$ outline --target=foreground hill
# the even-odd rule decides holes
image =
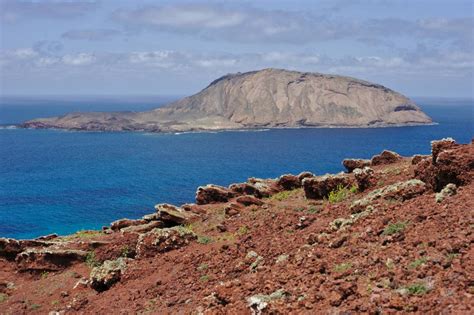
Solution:
[[[432,142],[432,155],[405,158],[387,150],[369,160],[344,160],[349,173],[319,176],[306,172],[297,175],[284,175],[277,179],[251,179],[247,182],[224,187],[209,185],[197,188],[196,203],[178,207],[165,204],[156,205],[156,212],[137,220],[120,219],[101,231],[83,231],[64,237],[52,235],[33,240],[23,241],[0,239],[0,305],[4,314],[48,313],[113,314],[261,314],[369,313],[472,314],[474,307],[472,276],[474,272],[473,232],[474,186],[474,144],[460,145],[449,139]]]
[[[348,77],[272,69],[226,75],[216,80],[199,93],[170,104],[166,107],[146,112],[86,113],[74,113],[60,117],[37,119],[26,122],[22,126],[29,128],[58,128],[82,130],[137,130],[160,132],[258,128],[338,126],[347,127],[383,126],[431,123],[431,119],[426,115],[408,98],[383,86]]]

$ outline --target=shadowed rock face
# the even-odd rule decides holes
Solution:
[[[431,123],[431,119],[425,114],[408,98],[383,86],[348,77],[291,71],[276,69],[266,69],[259,71],[226,75],[214,81],[201,92],[172,103],[163,108],[145,112],[87,113],[74,113],[60,117],[37,119],[25,122],[22,127],[35,128],[58,128],[84,130],[107,130],[111,131],[128,130],[142,130],[154,132],[236,129],[248,128],[309,127],[328,126],[351,127],[382,126]]]

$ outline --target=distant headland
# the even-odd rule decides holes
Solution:
[[[164,107],[144,112],[106,112],[72,113],[59,117],[32,119],[20,125],[25,128],[51,128],[98,131],[129,131],[170,132],[267,128],[334,127],[378,127],[429,124],[433,121],[410,99],[399,93],[380,85],[357,79],[343,76],[293,71],[278,69],[266,69],[244,73],[228,74],[213,81],[204,89],[196,94],[171,103]]]

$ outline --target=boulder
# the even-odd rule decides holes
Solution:
[[[334,175],[328,175],[317,177],[311,178],[307,178],[303,179],[303,186],[306,198],[309,199],[320,199],[327,198],[330,192],[337,189],[341,185],[345,187],[352,185],[352,180],[347,176],[349,175],[341,173]]]
[[[254,178],[253,177],[248,179],[248,183],[252,185],[258,189],[262,195],[264,197],[268,197],[272,195],[281,191],[281,187],[277,184],[276,180],[272,179],[268,179]]]
[[[182,209],[173,205],[167,204],[156,204],[155,208],[158,214],[159,219],[169,226],[187,224],[191,222],[196,219],[198,215],[188,211],[185,211]]]
[[[147,223],[147,221],[142,219],[136,220],[135,220],[124,218],[125,219],[120,219],[113,222],[112,222],[110,227],[113,231],[117,231],[123,228],[135,225],[141,225]]]
[[[14,260],[16,256],[20,253],[24,251],[28,248],[34,248],[39,247],[44,248],[52,245],[53,243],[40,240],[19,240],[7,238],[0,238],[0,257],[9,260]]]
[[[138,257],[149,257],[154,256],[159,253],[165,252],[185,246],[191,241],[197,238],[196,234],[187,228],[180,226],[161,229],[154,229],[144,234],[140,235],[137,245],[137,253]]]
[[[261,200],[253,196],[245,195],[247,196],[240,196],[236,198],[235,202],[236,202],[245,206],[255,205],[259,206],[265,203]]]
[[[435,197],[435,201],[438,203],[442,202],[447,197],[455,195],[457,191],[457,187],[455,184],[449,183],[451,184],[447,184],[439,193],[436,193]]]
[[[372,205],[372,202],[378,199],[391,200],[396,200],[401,202],[406,200],[411,199],[424,193],[427,189],[426,185],[423,181],[416,179],[412,179],[407,181],[402,182],[398,182],[370,192],[364,198],[357,200],[353,202],[350,208],[352,213],[357,213],[366,210],[368,206]]]
[[[347,169],[348,173],[350,173],[357,168],[359,168],[361,169],[367,166],[370,166],[371,164],[371,160],[365,159],[344,159],[342,163],[345,168]]]
[[[252,195],[258,198],[268,197],[269,196],[262,193],[262,192],[253,185],[249,183],[239,183],[235,184],[230,184],[229,189],[236,195]]]
[[[304,171],[297,175],[298,179],[300,183],[300,187],[302,187],[302,183],[303,179],[308,178],[315,177],[315,174],[312,173],[307,171]]]
[[[243,207],[243,205],[238,203],[233,202],[225,206],[224,211],[225,215],[229,217],[231,216],[238,215],[242,209]]]
[[[114,284],[120,280],[127,267],[127,264],[133,259],[121,257],[115,260],[108,260],[104,261],[102,265],[97,267],[94,267],[91,272],[89,282],[92,288],[99,292],[104,291],[108,289]]]
[[[371,160],[371,165],[374,166],[379,165],[383,165],[395,163],[403,159],[402,158],[398,153],[392,151],[386,150],[384,150],[381,154],[373,156]]]
[[[20,271],[57,271],[62,270],[76,263],[84,261],[87,255],[87,252],[82,250],[66,249],[58,249],[30,248],[17,255],[16,259],[17,267]]]
[[[198,187],[196,194],[196,204],[201,205],[215,203],[224,203],[228,201],[235,196],[235,193],[230,190],[230,189],[220,186],[209,184],[210,185],[202,186]]]
[[[189,203],[187,204],[183,204],[181,207],[183,210],[188,212],[193,213],[200,215],[201,214],[205,214],[206,212],[204,208],[202,207],[193,203]]]
[[[52,240],[58,238],[58,234],[54,233],[52,234],[50,234],[42,236],[36,238],[35,240],[42,241],[47,241]]]
[[[412,165],[416,165],[417,164],[423,160],[431,158],[430,157],[430,155],[417,155],[419,154],[412,156],[411,163]]]
[[[471,143],[466,145],[457,145],[452,148],[437,153],[436,159],[436,163],[433,163],[433,160],[423,160],[417,164],[414,171],[415,173],[415,177],[425,182],[432,189],[437,192],[444,188],[447,184],[452,183],[458,186],[462,186],[471,182],[474,174],[474,147]]]
[[[453,138],[444,138],[440,140],[435,140],[431,141],[431,150],[432,160],[433,164],[436,164],[437,158],[439,154],[443,151],[451,149],[453,149],[459,146]]]
[[[298,177],[298,176],[293,175],[289,174],[285,174],[285,175],[280,176],[278,180],[277,181],[277,185],[279,185],[282,189],[283,190],[291,190],[296,189],[301,187],[301,183]]]
[[[148,222],[152,221],[156,221],[160,219],[159,214],[158,212],[154,212],[154,213],[144,215],[142,218],[144,220]]]
[[[360,191],[364,191],[368,188],[373,186],[376,184],[376,180],[373,169],[366,166],[363,169],[357,168],[353,171],[355,179],[357,183],[359,192]]]
[[[151,221],[147,223],[140,225],[134,225],[123,228],[120,231],[123,233],[135,233],[139,234],[148,232],[155,228],[164,228],[166,224],[162,221]]]

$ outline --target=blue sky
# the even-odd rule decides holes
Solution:
[[[272,67],[352,76],[380,83],[410,96],[474,97],[474,12],[472,1],[456,0],[398,0],[248,1],[99,1],[23,1],[1,0],[0,86],[2,95],[79,94],[133,95],[138,94],[186,95],[197,92],[217,77],[230,73]]]

